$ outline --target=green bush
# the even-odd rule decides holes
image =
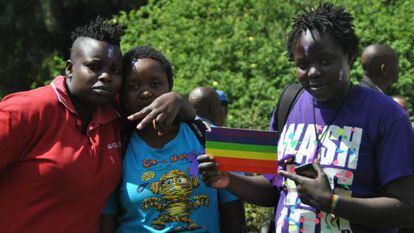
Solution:
[[[286,28],[295,10],[289,3],[281,3],[275,4],[270,1],[221,1],[217,0],[183,1],[151,1],[138,11],[124,12],[115,19],[126,26],[127,30],[122,42],[123,49],[127,50],[137,45],[148,44],[162,51],[171,60],[175,73],[175,90],[185,94],[198,85],[209,85],[223,90],[228,94],[231,101],[228,124],[235,127],[266,129],[270,114],[280,90],[286,83],[294,80],[294,69],[285,56],[285,48]]]
[[[175,90],[185,94],[198,85],[209,85],[225,91],[231,100],[228,124],[234,127],[266,129],[273,108],[282,88],[289,82],[295,81],[293,64],[286,59],[286,38],[291,26],[291,19],[307,4],[319,1],[306,1],[234,0],[201,0],[197,1],[181,0],[152,0],[145,6],[131,12],[122,12],[114,19],[126,27],[126,33],[122,41],[123,51],[139,45],[148,44],[162,51],[172,62],[175,74]],[[413,83],[412,79],[413,73],[413,49],[412,36],[414,32],[414,25],[411,19],[414,9],[410,1],[334,1],[343,5],[354,15],[357,34],[361,37],[361,48],[373,43],[385,43],[395,48],[400,55],[401,73],[400,82],[387,92],[391,94],[399,93],[413,99],[414,94],[410,89]],[[354,81],[361,78],[361,70],[359,61],[357,61],[352,72]]]
[[[65,61],[55,53],[52,53],[50,56],[44,59],[41,65],[42,75],[37,76],[32,83],[31,86],[32,89],[41,86],[48,84],[58,75],[64,75],[65,65]]]
[[[246,224],[247,232],[260,232],[263,228],[267,229],[270,225],[272,219],[274,215],[274,210],[273,208],[269,208],[257,206],[250,204],[245,204],[245,208]]]
[[[414,29],[414,21],[411,19],[414,12],[413,2],[409,0],[393,1],[375,1],[371,0],[366,2],[354,1],[346,1],[346,6],[353,14],[355,18],[355,25],[357,34],[361,40],[361,50],[369,44],[378,43],[383,43],[389,45],[396,50],[399,56],[400,75],[398,83],[389,88],[386,93],[390,95],[400,95],[408,97],[410,105],[414,99],[414,92],[412,88],[414,84],[414,71],[413,67],[414,55],[414,45],[413,41]],[[352,74],[361,77],[362,71],[359,59],[355,64]],[[413,106],[409,106],[413,114]]]

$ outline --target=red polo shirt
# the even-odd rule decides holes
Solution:
[[[77,115],[68,95],[64,77],[59,76],[50,85],[26,92],[15,93],[5,97],[0,104],[0,232],[39,233],[52,232],[56,233],[63,232],[90,233],[99,231],[99,218],[106,199],[115,188],[119,181],[121,168],[120,115],[110,106],[99,108],[93,117],[88,127],[86,135],[82,134],[80,130],[81,121]]]

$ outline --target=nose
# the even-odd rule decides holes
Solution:
[[[316,67],[315,66],[311,66],[309,69],[308,74],[308,78],[315,78],[320,76],[321,75],[321,71]]]
[[[150,91],[146,90],[145,90],[141,92],[140,97],[143,99],[151,98],[153,95]]]
[[[99,81],[104,82],[111,82],[111,78],[109,74],[107,73],[109,72],[103,72],[99,75],[98,79]]]

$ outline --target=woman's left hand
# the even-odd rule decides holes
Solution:
[[[186,101],[182,96],[176,93],[172,92],[168,92],[158,97],[149,105],[138,112],[128,116],[128,120],[134,121],[142,119],[138,125],[137,124],[137,129],[140,130],[144,128],[152,122],[154,129],[156,129],[160,135],[166,132],[171,126],[174,120],[180,112],[182,106]]]
[[[280,170],[279,174],[286,178],[290,179],[294,181],[296,185],[297,191],[302,203],[309,205],[319,210],[328,211],[330,210],[331,201],[333,193],[330,187],[329,181],[327,175],[324,173],[317,160],[313,164],[316,171],[316,178],[310,178],[296,174],[290,173],[286,171]]]

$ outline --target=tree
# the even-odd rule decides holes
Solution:
[[[95,18],[98,14],[105,18],[110,18],[120,10],[122,9],[126,10],[138,7],[146,2],[145,0],[136,1],[130,0],[125,1],[119,0],[106,1],[102,0],[87,1],[85,0],[65,0],[61,1],[43,0],[34,0],[30,1],[18,0],[4,0],[0,2],[0,30],[3,34],[0,38],[0,64],[0,78],[0,98],[5,94],[17,91],[25,90],[42,85],[49,80],[55,75],[62,72],[64,67],[64,62],[69,56],[69,48],[72,42],[70,38],[71,31],[78,26],[83,25]]]

